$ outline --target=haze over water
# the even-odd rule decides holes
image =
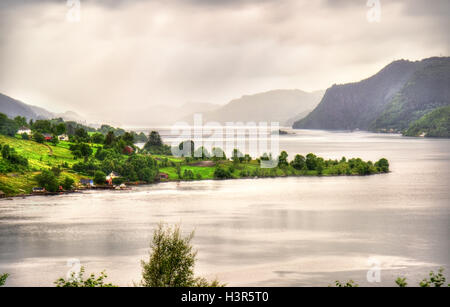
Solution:
[[[0,201],[0,272],[9,272],[8,285],[50,286],[59,277],[64,276],[69,269],[65,264],[69,258],[78,258],[88,273],[106,270],[110,281],[120,285],[129,285],[140,280],[140,260],[146,258],[153,230],[160,220],[170,224],[180,223],[185,232],[196,230],[194,244],[198,251],[197,272],[209,278],[217,277],[230,286],[303,286],[308,285],[327,286],[337,280],[354,280],[362,285],[367,285],[366,274],[371,267],[368,261],[371,257],[381,262],[381,283],[372,285],[389,286],[400,275],[407,276],[409,285],[415,285],[431,270],[442,266],[450,270],[449,244],[450,226],[449,190],[450,176],[450,140],[405,138],[397,135],[384,135],[359,132],[353,133],[314,131],[297,131],[297,135],[280,136],[280,149],[288,151],[291,160],[296,152],[305,155],[310,152],[326,158],[356,157],[374,161],[385,156],[391,164],[391,173],[366,177],[311,177],[165,183],[138,187],[130,191],[90,192],[53,197],[32,197]]]

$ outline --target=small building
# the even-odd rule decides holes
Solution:
[[[69,138],[67,134],[61,134],[63,135],[59,135],[58,138],[60,141],[69,141]]]
[[[31,129],[30,129],[26,127],[21,127],[18,131],[17,133],[21,135],[24,134],[31,135],[32,133]]]
[[[167,180],[169,179],[169,175],[166,173],[160,172],[159,175],[159,179],[162,180]]]
[[[45,141],[51,141],[53,137],[52,136],[51,134],[46,133],[44,134],[43,135],[45,139]]]
[[[134,148],[130,146],[125,146],[124,150],[123,151],[124,154],[126,154],[130,155],[134,152]]]
[[[116,172],[112,171],[107,177],[106,175],[106,182],[110,185],[114,184],[113,183],[113,179],[121,177]]]
[[[81,179],[80,182],[80,184],[84,186],[88,186],[90,187],[94,186],[94,183],[92,179]]]
[[[38,194],[40,193],[44,193],[46,192],[45,188],[41,187],[33,187],[32,189],[32,193]]]
[[[6,194],[2,191],[0,189],[0,198],[6,198]]]

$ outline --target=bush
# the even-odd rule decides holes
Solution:
[[[61,184],[65,191],[66,190],[72,190],[73,184],[74,184],[74,180],[73,179],[69,177],[65,177],[64,181],[61,183],[63,184]]]
[[[375,163],[375,167],[380,171],[386,173],[390,172],[389,171],[389,163],[387,159],[383,158],[377,162]]]
[[[179,226],[175,226],[173,229],[159,224],[158,228],[154,231],[153,239],[150,245],[150,253],[148,262],[142,261],[142,278],[141,285],[145,287],[216,287],[223,286],[217,281],[208,282],[205,278],[197,278],[193,275],[197,252],[193,250],[191,243],[194,235],[193,231],[188,237],[182,237]]]
[[[0,274],[0,286],[1,286],[5,285],[6,281],[7,277],[8,279],[9,274]]]
[[[94,179],[93,179],[95,184],[104,184],[106,181],[106,174],[104,172],[100,171],[95,171],[94,175]]]
[[[54,192],[58,191],[59,185],[56,177],[52,171],[48,170],[45,170],[41,172],[41,174],[36,175],[35,178],[39,185],[47,190],[47,191]]]
[[[55,283],[56,287],[117,287],[112,284],[104,281],[107,277],[106,272],[101,272],[99,277],[96,277],[93,273],[86,279],[84,279],[84,274],[85,270],[84,267],[81,267],[78,278],[73,271],[70,279],[66,280],[63,278],[58,279]]]
[[[232,174],[231,173],[229,170],[222,167],[217,167],[214,172],[214,178],[219,179],[228,179],[232,178]]]
[[[33,140],[38,143],[42,143],[40,144],[44,143],[45,139],[45,138],[41,133],[37,132],[33,134]]]

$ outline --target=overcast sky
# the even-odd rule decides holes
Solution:
[[[369,22],[367,0],[237,0],[93,1],[81,0],[81,21],[69,22],[66,15],[69,9],[65,0],[51,1],[2,0],[0,6],[0,92],[31,104],[42,106],[54,111],[72,110],[88,116],[94,114],[120,121],[120,111],[132,108],[141,109],[164,104],[177,105],[192,101],[223,104],[239,96],[275,89],[296,88],[308,91],[325,89],[333,84],[358,81],[375,73],[392,61],[400,58],[416,60],[432,56],[449,56],[450,0],[381,0],[381,22]]]

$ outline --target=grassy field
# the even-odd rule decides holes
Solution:
[[[23,140],[19,137],[11,137],[0,135],[0,144],[7,145],[14,148],[18,154],[28,159],[30,170],[29,172],[19,173],[0,174],[0,190],[4,192],[8,195],[27,194],[31,192],[32,188],[36,186],[36,182],[34,176],[44,169],[49,169],[53,167],[60,166],[65,163],[70,167],[77,162],[69,150],[70,142],[61,142],[55,146],[50,143],[40,144],[33,141]],[[68,175],[77,182],[83,177],[68,169],[64,169],[61,175],[61,179]]]

